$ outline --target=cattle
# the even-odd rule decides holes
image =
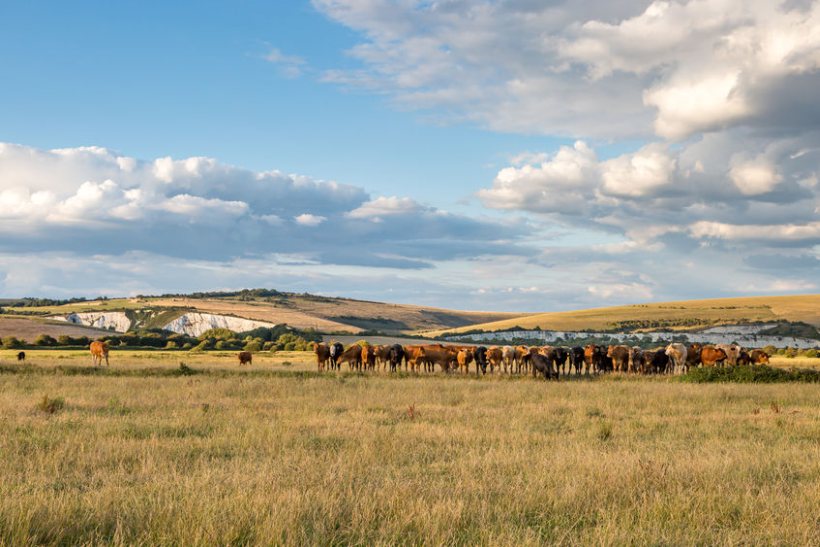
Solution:
[[[358,344],[353,344],[342,352],[338,358],[337,364],[347,363],[349,367],[349,370],[361,370],[362,366],[362,347]]]
[[[26,355],[24,351],[20,351],[17,355],[17,360],[18,362],[25,361],[26,357]]]
[[[339,361],[341,356],[344,351],[343,345],[339,342],[332,342],[329,347],[330,361],[330,365],[332,370],[339,370],[340,366],[340,362]]]
[[[704,345],[701,350],[701,362],[704,367],[713,367],[717,365],[723,366],[723,364],[727,358],[727,354],[723,349],[710,345]]]
[[[588,375],[598,370],[598,366],[600,361],[600,354],[596,345],[591,344],[584,347],[584,356],[585,374]]]
[[[237,355],[240,366],[245,364],[252,365],[252,353],[247,351],[243,351],[238,353]]]
[[[552,360],[541,352],[535,351],[531,352],[530,361],[532,368],[532,373],[534,377],[538,374],[542,374],[546,380],[552,376]]]
[[[634,373],[645,374],[649,372],[649,368],[646,364],[646,355],[640,346],[634,346],[629,349],[630,354],[629,357],[628,371]]]
[[[367,345],[361,348],[361,360],[366,371],[367,370],[374,370],[376,367],[376,362],[375,349],[372,345]]]
[[[424,352],[423,346],[411,345],[407,346],[404,346],[406,365],[411,371],[416,372],[416,368],[421,366],[423,364]]]
[[[749,366],[751,363],[751,358],[749,353],[743,350],[742,349],[735,363],[739,366]]]
[[[611,357],[607,355],[607,348],[598,345],[596,350],[598,354],[599,370],[602,372],[613,372],[613,362]]]
[[[316,354],[317,362],[317,370],[322,371],[325,369],[330,358],[330,348],[326,344],[314,342],[313,345],[314,353]]]
[[[401,364],[405,357],[404,349],[400,344],[395,344],[388,347],[388,354],[387,359],[389,363],[391,372],[394,372],[401,367]]]
[[[380,345],[374,347],[374,351],[376,359],[377,369],[379,364],[383,365],[381,366],[384,371],[389,363],[389,353],[392,346],[386,345]]]
[[[687,347],[680,343],[670,343],[665,350],[670,359],[670,365],[672,368],[672,372],[676,373],[685,373],[687,370]]]
[[[526,374],[529,364],[530,352],[528,346],[518,345],[514,350],[514,356],[516,363],[516,373],[521,373],[522,369]]]
[[[488,352],[487,348],[483,346],[479,346],[474,350],[473,354],[474,360],[476,364],[476,374],[478,375],[480,370],[482,374],[486,374],[487,364],[488,366],[487,352]]]
[[[457,357],[457,362],[459,369],[463,371],[465,374],[469,374],[469,366],[473,359],[473,349],[464,349],[458,350]]]
[[[660,374],[664,373],[667,369],[669,361],[669,357],[666,353],[665,348],[658,348],[656,349],[649,349],[644,352],[644,368],[647,373],[651,373]]]
[[[568,359],[569,353],[569,348],[564,346],[554,347],[553,360],[556,367],[556,371],[562,374],[566,374],[566,364]]]
[[[494,373],[496,368],[498,368],[500,372],[503,362],[503,353],[500,347],[493,346],[487,349],[487,360],[490,366],[490,370],[491,374]]]
[[[584,348],[577,346],[570,349],[569,353],[570,367],[575,370],[575,375],[580,375],[584,362]]]
[[[448,372],[457,366],[457,356],[458,350],[453,346],[444,346],[440,344],[423,345],[424,354],[423,360],[429,372],[434,372],[436,365],[440,366],[444,372]]]
[[[504,373],[508,373],[512,374],[513,370],[513,364],[515,360],[515,351],[513,347],[509,346],[504,346],[502,349],[502,360]]]
[[[630,347],[623,345],[609,345],[607,349],[607,356],[612,360],[613,366],[613,370],[616,372],[627,372],[630,354]]]
[[[697,368],[701,361],[701,353],[703,346],[698,343],[694,343],[689,345],[687,349],[687,355],[686,360],[687,370],[693,368]]]
[[[725,352],[727,357],[726,364],[733,366],[737,365],[737,360],[740,354],[742,348],[736,344],[719,344],[714,347],[721,349]]]
[[[770,362],[769,355],[765,351],[758,349],[753,349],[750,354],[751,363],[758,365],[769,364]]]
[[[93,341],[89,347],[92,358],[92,366],[99,366],[102,364],[102,360],[104,359],[107,367],[109,364],[109,347],[107,342],[99,341]]]

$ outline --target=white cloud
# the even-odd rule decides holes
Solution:
[[[756,195],[768,193],[774,189],[776,185],[782,181],[782,177],[778,174],[774,165],[765,158],[759,157],[753,160],[745,161],[741,158],[736,159],[730,170],[730,177],[733,182],[744,195]]]
[[[731,224],[718,222],[700,221],[690,226],[689,230],[695,238],[707,238],[729,240],[780,241],[813,241],[820,244],[820,221],[799,225],[792,224],[774,225],[751,225]]]
[[[303,226],[315,227],[323,223],[327,218],[319,215],[315,215],[307,213],[304,213],[294,217],[295,222]]]
[[[297,56],[283,54],[278,48],[271,48],[264,57],[265,60],[278,66],[285,77],[290,78],[296,78],[302,75],[306,65],[306,61],[302,58]]]
[[[641,196],[653,193],[662,187],[670,184],[677,164],[663,145],[650,144],[633,154],[627,154],[603,163],[602,167],[603,189],[606,193],[617,196]]]

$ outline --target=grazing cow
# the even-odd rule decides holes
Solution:
[[[566,365],[569,354],[569,348],[565,346],[554,347],[553,354],[553,360],[555,364],[556,368],[556,372],[560,372],[562,374],[567,374]]]
[[[549,379],[552,374],[552,360],[541,352],[533,351],[530,357],[530,362],[532,366],[532,373],[534,377],[538,374],[543,374],[545,379]]]
[[[19,353],[18,351],[17,358],[18,362],[23,361],[25,361],[26,355],[24,351],[20,351]]]
[[[424,354],[424,350],[423,346],[413,345],[404,346],[404,350],[406,365],[411,371],[416,372],[416,368],[421,366],[423,364]]]
[[[482,374],[486,374],[487,364],[488,366],[487,352],[488,352],[487,348],[483,346],[480,346],[475,349],[473,354],[476,365],[476,374],[478,375],[480,370]]]
[[[353,344],[341,353],[337,361],[339,364],[343,363],[347,363],[349,367],[349,370],[361,370],[362,366],[362,347],[358,344]]]
[[[107,342],[99,341],[93,341],[89,347],[92,358],[92,362],[93,366],[99,366],[102,364],[102,360],[104,359],[107,367],[109,364],[109,347]]]
[[[497,367],[501,371],[503,360],[503,353],[500,347],[493,346],[487,349],[487,359],[490,366],[490,371],[492,375]]]
[[[516,365],[516,373],[521,373],[522,369],[526,374],[529,364],[530,355],[530,351],[527,346],[519,345],[514,350]]]
[[[652,371],[656,374],[664,374],[669,367],[669,357],[666,353],[666,349],[661,348],[649,351],[651,355]]]
[[[382,370],[385,370],[389,362],[389,353],[392,346],[386,345],[379,345],[374,348],[375,355],[377,368],[380,363],[382,364]]]
[[[513,347],[509,346],[504,346],[502,349],[502,358],[504,373],[509,372],[511,375],[513,371],[513,364],[515,360],[515,351]]]
[[[701,354],[701,362],[704,367],[713,367],[717,365],[722,366],[727,359],[727,354],[723,349],[710,345],[706,345],[702,347]]]
[[[423,360],[427,368],[427,372],[434,372],[436,364],[440,366],[444,372],[448,372],[457,365],[457,357],[458,349],[453,346],[446,346],[439,344],[431,344],[423,346],[424,352],[424,356]]]
[[[330,365],[332,370],[340,370],[340,364],[339,360],[341,356],[344,351],[344,346],[339,342],[332,342],[329,348],[330,360]]]
[[[389,363],[391,372],[394,372],[401,367],[401,364],[405,357],[404,348],[398,344],[393,344],[395,345],[389,346],[387,359]]]
[[[685,345],[678,343],[672,343],[667,346],[665,352],[669,356],[672,369],[675,374],[687,372],[687,348]]]
[[[739,345],[735,344],[719,344],[714,347],[723,350],[726,354],[727,358],[726,363],[731,366],[736,366],[738,358],[742,349]]]
[[[374,370],[376,367],[376,362],[375,349],[372,345],[367,345],[361,348],[361,359],[365,370]]]
[[[575,375],[580,375],[584,362],[584,348],[578,346],[571,348],[569,353],[570,367],[575,370]]]
[[[758,349],[753,349],[750,354],[751,363],[758,365],[769,364],[770,362],[769,355],[765,351]]]
[[[625,345],[609,345],[607,349],[607,356],[613,361],[613,368],[615,372],[627,372],[630,354],[630,348]]]
[[[314,352],[317,358],[317,370],[322,371],[325,369],[330,358],[330,348],[326,344],[314,342],[313,345]]]
[[[701,361],[701,352],[703,348],[702,344],[696,343],[692,343],[687,349],[687,355],[686,360],[687,370],[691,368],[697,368]]]
[[[244,351],[237,354],[240,366],[245,364],[252,365],[252,353],[248,351]]]
[[[469,374],[469,366],[473,359],[473,353],[472,349],[465,349],[458,350],[457,357],[457,361],[459,369],[462,370],[465,374]]]

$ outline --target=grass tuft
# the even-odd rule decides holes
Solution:
[[[46,394],[35,407],[42,412],[49,414],[54,414],[64,409],[65,405],[65,401],[62,397],[50,398]]]

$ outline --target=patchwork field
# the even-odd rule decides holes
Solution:
[[[231,353],[114,352],[110,369],[91,371],[85,352],[31,351],[25,365],[17,365],[11,351],[2,351],[0,363],[0,544],[305,544],[543,544],[820,544],[820,386],[813,384],[765,385],[686,384],[667,378],[605,378],[547,382],[524,378],[315,373],[310,353],[256,354],[253,366],[239,369]]]

